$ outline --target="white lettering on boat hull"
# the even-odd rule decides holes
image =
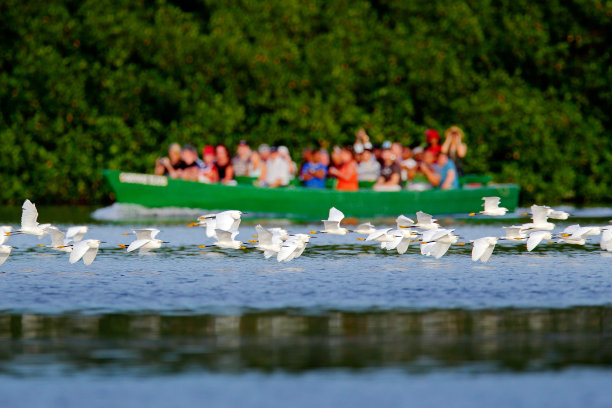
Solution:
[[[167,178],[164,176],[151,175],[147,174],[131,173],[120,173],[119,178],[120,182],[124,183],[135,184],[139,184],[164,187],[167,186],[168,182]]]

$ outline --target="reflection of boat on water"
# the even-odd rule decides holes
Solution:
[[[366,187],[354,192],[344,192],[331,189],[314,189],[295,186],[274,189],[254,187],[250,178],[239,178],[237,185],[206,184],[146,174],[122,172],[113,170],[105,170],[104,174],[114,192],[116,201],[120,203],[137,204],[149,208],[168,207],[198,208],[212,210],[236,209],[259,215],[279,216],[308,219],[318,219],[328,213],[330,207],[334,206],[342,210],[347,217],[372,217],[414,213],[420,210],[435,214],[452,214],[467,213],[478,210],[482,204],[482,196],[501,196],[501,204],[513,212],[518,203],[519,186],[512,184],[487,184],[491,179],[483,176],[462,179],[463,187],[455,190],[442,190],[378,192]]]

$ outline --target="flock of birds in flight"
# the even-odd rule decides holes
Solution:
[[[465,245],[451,229],[442,228],[431,215],[420,211],[416,213],[416,222],[402,214],[396,218],[396,228],[386,228],[378,229],[370,223],[359,224],[352,232],[341,226],[344,215],[340,210],[332,207],[321,231],[312,231],[308,234],[291,234],[283,228],[266,228],[256,225],[257,240],[249,240],[255,248],[262,251],[265,258],[276,257],[278,262],[288,262],[302,255],[312,235],[320,233],[335,235],[360,234],[366,237],[358,240],[380,242],[381,248],[403,254],[412,242],[420,242],[420,250],[422,255],[440,258],[446,253],[452,244]],[[498,240],[525,242],[527,251],[531,251],[546,239],[549,243],[561,242],[576,245],[584,245],[589,236],[600,236],[601,250],[612,251],[612,225],[602,226],[590,226],[570,225],[560,233],[553,234],[554,224],[547,219],[566,220],[570,214],[546,206],[532,205],[531,210],[532,223],[506,227],[504,237],[487,236],[470,241],[473,246],[471,254],[473,261],[487,262],[491,256]],[[6,261],[13,247],[5,244],[11,235],[23,234],[36,236],[40,239],[49,234],[51,241],[50,245],[38,245],[69,253],[69,263],[75,263],[82,259],[85,265],[90,265],[95,259],[102,241],[94,239],[83,239],[88,230],[87,226],[71,226],[65,233],[52,224],[39,224],[36,206],[27,199],[22,206],[21,228],[14,232],[12,226],[0,226],[0,265]],[[220,248],[235,249],[245,249],[243,242],[236,240],[243,212],[236,210],[201,215],[191,226],[204,227],[207,237],[216,239],[214,245]],[[153,228],[133,229],[136,239],[128,245],[118,245],[130,252],[138,250],[140,255],[159,248],[166,242],[156,238],[160,230]],[[478,213],[487,216],[504,216],[508,210],[500,205],[500,197],[484,197],[484,210]]]

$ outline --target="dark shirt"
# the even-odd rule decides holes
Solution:
[[[219,176],[219,180],[223,180],[224,179],[226,175],[227,169],[232,164],[229,162],[224,165],[220,165],[219,163],[216,163],[217,168]]]
[[[385,181],[389,181],[391,178],[393,174],[397,174],[399,176],[398,185],[401,185],[401,169],[397,162],[395,162],[391,164],[393,165],[388,166],[384,165],[381,167],[380,174],[383,178],[384,176]]]
[[[179,161],[173,164],[174,163],[169,164],[175,169],[173,170],[183,170],[188,167],[186,163],[184,161],[180,160]],[[169,175],[169,172],[167,168],[164,168],[164,175],[167,176]]]

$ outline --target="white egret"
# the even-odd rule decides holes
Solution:
[[[4,245],[7,241],[10,236],[12,231],[13,231],[13,227],[11,226],[0,226],[0,245]]]
[[[416,213],[417,218],[417,222],[414,226],[423,230],[431,230],[439,228],[439,224],[435,223],[436,219],[434,219],[432,215],[420,211]]]
[[[287,232],[279,228],[275,228],[274,230],[269,230],[265,228],[260,225],[257,225],[256,228],[258,240],[257,249],[264,251],[264,256],[266,259],[276,254],[280,251],[283,241],[281,233]]]
[[[12,246],[11,246],[0,244],[0,265],[2,265],[8,258],[11,252],[12,248]]]
[[[69,260],[70,263],[73,264],[77,262],[82,258],[83,262],[86,266],[90,265],[94,260],[98,252],[99,246],[102,241],[92,239],[88,239],[77,242],[73,245]]]
[[[385,249],[390,250],[396,249],[399,254],[404,254],[407,250],[410,244],[418,235],[414,233],[409,229],[398,229],[389,232],[388,235],[392,235],[392,240],[389,242],[382,242],[381,244]]]
[[[346,235],[349,231],[345,228],[340,227],[340,223],[344,217],[344,214],[339,210],[333,207],[329,211],[328,220],[321,220],[324,224],[324,229],[320,232],[335,235]]]
[[[289,237],[283,244],[277,256],[277,262],[288,262],[302,255],[307,243],[309,242],[310,236],[306,234],[297,234]]]
[[[164,241],[154,238],[159,234],[160,230],[153,228],[148,228],[144,229],[136,229],[132,231],[136,234],[136,238],[127,248],[127,252],[131,252],[139,249],[139,255],[145,254],[151,250],[160,248]]]
[[[527,223],[522,225],[523,229],[528,230],[532,230],[549,231],[554,229],[555,225],[547,221],[549,208],[550,207],[534,205],[531,206],[532,218],[533,223]]]
[[[501,227],[505,229],[506,235],[502,237],[501,238],[501,239],[508,240],[512,240],[523,241],[527,239],[527,234],[525,230],[524,230],[522,226],[511,226],[507,227]]]
[[[72,246],[68,245],[66,241],[65,234],[55,226],[50,226],[46,227],[46,232],[50,235],[51,239],[51,245],[46,246],[44,245],[38,245],[44,247],[48,247],[59,251],[66,252],[72,252]]]
[[[238,235],[238,231],[228,231],[216,228],[215,230],[215,234],[218,240],[213,244],[221,248],[232,249],[244,249],[242,242],[233,239]]]
[[[458,237],[452,233],[455,230],[439,229],[434,230],[429,230],[424,232],[422,236],[421,254],[427,256],[432,256],[437,259],[441,258],[448,250],[452,244],[457,242]]]
[[[612,226],[605,226],[607,227],[602,227],[602,232],[600,240],[600,248],[607,251],[612,251]]]
[[[565,220],[569,218],[570,214],[566,212],[559,210],[555,210],[551,208],[549,208],[548,215],[548,217],[553,219],[560,220]]]
[[[527,251],[531,252],[537,246],[541,243],[542,240],[547,239],[547,240],[552,238],[552,233],[551,233],[547,231],[534,231],[530,233],[526,243]]]
[[[211,238],[216,236],[216,230],[221,230],[229,232],[237,232],[240,224],[242,212],[237,210],[229,210],[218,213],[205,215],[198,218],[199,222],[201,225],[205,223],[206,229],[206,235]]]
[[[370,222],[366,222],[366,223],[359,224],[355,230],[353,232],[360,234],[367,235],[375,231],[375,227]]]
[[[381,242],[381,248],[385,248],[387,242],[393,241],[393,236],[389,234],[392,228],[385,228],[383,229],[377,229],[368,235],[365,241],[374,241]]]
[[[398,229],[401,228],[409,228],[415,226],[415,222],[411,219],[403,215],[399,215],[396,219],[396,224]]]
[[[46,233],[47,235],[46,228],[52,225],[50,224],[38,224],[37,220],[38,214],[36,207],[30,200],[26,199],[22,206],[21,228],[17,231],[20,233],[38,236],[40,240]]]
[[[483,202],[484,210],[478,213],[489,216],[501,216],[505,215],[508,209],[504,207],[499,207],[500,201],[501,201],[500,197],[483,197],[484,203]],[[471,216],[475,215],[475,213],[468,214]]]
[[[477,261],[479,260],[484,263],[488,261],[491,256],[497,242],[498,238],[496,237],[483,237],[477,239],[473,241],[472,260]]]

